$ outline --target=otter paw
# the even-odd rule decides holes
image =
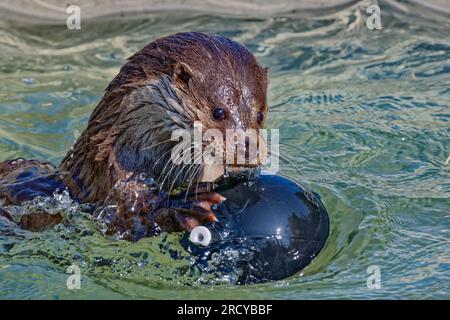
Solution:
[[[223,202],[225,198],[217,193],[213,192],[211,193],[206,193],[198,194],[183,202],[172,202],[170,208],[160,210],[157,215],[156,221],[162,230],[169,232],[185,230],[190,231],[197,226],[208,222],[219,221],[214,213],[214,206]]]

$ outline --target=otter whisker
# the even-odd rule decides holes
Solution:
[[[189,167],[185,172],[182,178],[182,181],[186,181],[190,182],[192,180],[195,175],[195,171],[198,165],[199,168],[200,167],[202,166],[197,164],[193,163],[189,166]],[[188,183],[188,189],[187,187],[186,191],[187,193],[190,187],[190,186]]]
[[[188,193],[192,184],[193,178],[198,174],[202,167],[200,164],[196,170],[195,169],[193,173],[190,177],[188,186],[185,197],[185,203],[187,200]]]
[[[198,189],[199,183],[198,179],[197,179],[195,191],[195,198],[197,202],[198,200]]]
[[[285,155],[279,153],[271,152],[271,156],[273,153],[274,155],[279,157],[283,160],[287,162],[294,167],[294,169],[298,171],[301,175],[304,175],[303,170],[299,167],[295,163],[292,159],[289,158]]]
[[[177,165],[177,164],[173,165],[172,167],[165,176],[160,186],[160,190],[162,190],[162,188],[166,179],[169,177],[170,177],[170,175],[172,171]],[[190,150],[192,149],[192,147],[189,149],[187,150]],[[181,173],[181,168],[180,171]],[[166,165],[167,167],[167,164]],[[184,165],[183,166],[184,168]],[[170,184],[170,181],[169,182]]]
[[[187,175],[193,167],[196,167],[194,166],[198,164],[195,162],[203,157],[203,153],[201,152],[200,152],[197,158],[193,159],[195,160],[193,161],[191,166],[186,172],[183,176],[182,181],[184,181]],[[204,148],[206,144],[204,142],[203,144],[203,148]],[[194,144],[193,147],[195,147]],[[195,157],[195,152],[194,155]]]
[[[168,168],[169,163],[171,163],[171,161],[169,160],[164,167],[160,175],[159,174],[158,183],[160,186],[160,191],[161,191],[165,181],[172,171],[177,165],[178,164],[173,164],[170,168],[170,170],[166,173],[165,173],[167,168]],[[163,178],[162,182],[160,182],[161,180],[161,178]]]
[[[167,161],[167,162],[158,178],[158,183],[165,172],[167,168],[167,167],[171,161]],[[161,190],[165,180],[166,180],[167,176],[168,176],[175,166],[174,165],[164,177],[164,179],[162,183],[161,182],[161,186],[160,190]],[[193,146],[191,146],[188,150],[192,150]],[[168,151],[172,151],[174,149],[172,148]]]
[[[275,154],[275,155],[280,157],[281,159],[286,161],[293,166],[294,166],[294,168],[298,170],[298,172],[302,175],[304,175],[304,173],[302,169],[295,163],[293,158],[288,156],[288,155],[283,154],[274,152],[271,152],[271,154]]]
[[[167,161],[167,162],[163,169],[159,175],[157,179],[157,182],[158,184],[161,178],[165,172],[166,169],[168,165],[171,161]],[[163,153],[163,154],[156,162],[153,167],[153,169],[154,169],[158,162],[165,156],[170,152],[172,152],[173,148],[170,148],[170,149]]]
[[[294,158],[288,154],[280,154],[280,157],[285,160],[289,162],[291,164],[298,170],[300,174],[304,176],[305,174],[302,168],[297,165]]]
[[[168,139],[157,143],[150,146],[145,147],[141,149],[141,151],[149,149],[155,147],[164,143],[166,143],[170,141],[172,141],[172,139]]]
[[[168,190],[168,197],[170,197],[173,187],[174,187],[178,177],[184,170],[188,165],[189,164],[183,164],[182,166],[174,178],[173,177],[171,185],[169,180],[168,183],[170,186]]]
[[[200,155],[196,158],[198,159],[194,159],[193,163],[186,164],[182,167],[184,168],[180,170],[179,171],[176,176],[175,176],[171,185],[169,189],[168,194],[170,195],[172,189],[174,185],[177,180],[178,176],[182,173],[183,169],[188,165],[190,165],[189,169],[190,168],[191,168],[196,161],[201,158],[202,155]]]
[[[305,175],[302,169],[297,165],[295,163],[292,158],[289,158],[288,155],[284,154],[285,155],[278,153],[272,151],[271,154],[273,153],[273,154],[277,155],[283,160],[284,160],[293,166],[298,171],[296,172],[301,174],[299,175],[305,176]],[[306,181],[304,178],[302,184],[304,188],[310,191],[312,190]]]
[[[295,146],[288,144],[280,142],[279,141],[279,145],[289,147],[297,150],[303,153],[304,153],[304,150],[301,149]]]
[[[193,162],[185,173],[183,177],[183,181],[185,181],[187,176],[187,180],[190,181],[191,181],[196,173],[195,174],[196,168],[196,166],[201,167],[202,167],[201,165],[196,163],[197,160],[202,159],[200,158],[204,155],[200,154],[197,158],[194,158]],[[188,190],[190,187],[191,186],[188,186]]]
[[[171,148],[166,152],[158,159],[153,167],[153,169],[162,158],[163,157],[166,155],[167,155],[168,152],[172,152],[173,148]],[[158,182],[159,181],[161,177],[164,173],[167,167],[167,166],[170,162],[169,160],[164,167],[158,178]],[[190,148],[186,150],[192,150],[193,146],[194,147],[193,143]]]
[[[196,180],[195,199],[198,200],[198,194],[197,196],[198,189],[199,179],[195,179]],[[195,172],[194,176],[192,177],[194,178],[190,180],[193,181],[196,176],[196,175],[200,173],[200,171],[202,168],[200,165]]]
[[[189,191],[191,187],[193,181],[196,180],[196,177],[203,166],[199,165],[197,167],[194,165],[192,165],[188,170],[192,172],[188,179],[189,182],[187,187],[185,191],[185,199],[184,201],[186,202]],[[194,169],[193,171],[191,170]]]
[[[168,150],[161,155],[158,159],[153,166],[153,170],[154,169],[160,160],[170,152],[172,151],[172,148],[168,148],[170,149]]]

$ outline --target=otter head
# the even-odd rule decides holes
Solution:
[[[72,177],[84,195],[92,200],[102,200],[115,182],[130,173],[146,173],[169,189],[187,182],[212,181],[220,177],[226,168],[233,170],[247,170],[258,166],[261,160],[238,163],[226,156],[226,136],[231,132],[258,132],[264,125],[268,108],[266,99],[267,83],[267,69],[260,66],[253,55],[243,45],[221,36],[214,36],[198,33],[181,33],[154,41],[132,56],[107,88],[105,95],[91,116],[87,128],[61,165]],[[180,142],[171,140],[174,132],[184,130],[194,136],[194,123],[200,123],[203,131],[216,132],[203,142],[203,147],[223,148],[223,163],[206,164],[196,158],[196,151],[192,147],[191,163],[173,163],[173,149]],[[93,179],[101,180],[102,185],[99,189],[94,186]],[[221,133],[225,144],[219,143],[216,134]],[[259,138],[259,142],[265,149],[265,142]],[[243,143],[235,139],[236,144]],[[248,137],[243,144],[248,144]]]

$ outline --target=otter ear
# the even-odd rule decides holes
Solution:
[[[188,86],[189,81],[192,77],[192,70],[186,64],[181,62],[177,62],[174,68],[174,76],[173,74],[174,81],[179,83],[182,85]]]

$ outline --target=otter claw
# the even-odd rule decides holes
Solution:
[[[226,198],[217,193],[214,192],[210,193],[200,194],[196,197],[199,198],[193,204],[192,208],[188,209],[181,209],[178,219],[180,223],[183,227],[189,231],[201,224],[207,222],[218,222],[217,218],[213,211],[213,206],[217,205],[224,201]]]
[[[210,212],[208,211],[212,211],[212,205],[215,205],[210,202],[210,201],[203,200],[198,202],[194,205],[197,207],[204,209],[204,210]]]
[[[204,193],[197,195],[195,199],[196,199],[195,203],[197,204],[204,203],[208,203],[212,205],[217,204],[219,204],[226,200],[226,198],[219,194],[215,192],[211,192],[213,193]]]
[[[188,231],[192,231],[191,230],[205,222],[218,221],[215,215],[211,213],[209,213],[205,215],[198,216],[191,212],[192,213],[185,214],[187,213],[181,213],[177,215],[177,218],[182,228]]]
[[[157,211],[155,219],[161,230],[169,232],[176,232],[184,230],[190,231],[194,228],[202,224],[210,222],[219,222],[213,211],[215,206],[219,204],[225,200],[225,198],[217,193],[213,192],[211,193],[198,193],[192,196],[186,201],[181,202],[176,200],[171,200],[163,203],[162,208]]]
[[[203,223],[212,222],[218,222],[218,220],[214,213],[203,208],[194,206],[192,209],[182,209],[177,216],[178,220],[183,227],[189,231],[199,225]]]

